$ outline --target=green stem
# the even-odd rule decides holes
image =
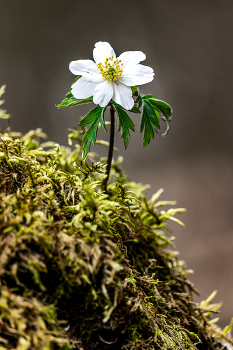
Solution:
[[[108,154],[107,169],[107,177],[104,179],[103,184],[104,190],[108,192],[107,189],[107,183],[108,183],[111,166],[113,154],[114,145],[115,129],[115,112],[113,107],[111,104],[110,111],[111,120],[110,133],[109,150]]]

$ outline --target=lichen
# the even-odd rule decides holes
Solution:
[[[89,153],[87,161],[82,160],[82,136],[85,130],[76,128],[69,133],[69,143],[75,142],[74,149],[47,142],[39,143],[46,136],[39,128],[24,135],[1,129],[0,148],[0,311],[0,349],[42,349],[46,350],[59,349],[125,349],[129,350],[214,349],[216,336],[232,340],[227,334],[229,329],[224,334],[212,325],[211,314],[216,311],[216,307],[209,305],[210,299],[204,304],[198,304],[193,301],[192,294],[197,292],[192,283],[187,279],[185,267],[178,259],[175,251],[168,248],[174,244],[166,221],[172,220],[182,224],[174,215],[182,213],[184,209],[163,209],[176,203],[160,200],[161,189],[148,201],[145,196],[146,186],[129,181],[121,167],[121,157],[112,164],[110,191],[106,194],[101,186],[105,173],[105,159],[100,159],[93,153]]]

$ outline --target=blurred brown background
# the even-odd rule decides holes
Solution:
[[[78,124],[79,117],[89,111],[90,105],[82,106],[64,110],[58,110],[54,107],[63,99],[75,77],[68,71],[69,61],[80,59],[92,59],[92,51],[96,41],[108,41],[118,54],[128,50],[140,50],[146,53],[148,59],[143,63],[155,69],[155,80],[149,84],[142,86],[142,92],[151,93],[171,104],[174,110],[174,116],[170,133],[165,139],[157,135],[147,148],[142,148],[142,136],[139,131],[140,116],[133,114],[133,119],[137,128],[125,153],[119,133],[116,138],[116,144],[124,158],[124,167],[131,179],[139,182],[152,184],[147,197],[160,188],[166,188],[162,199],[177,200],[178,206],[188,208],[182,219],[187,227],[173,226],[179,258],[186,261],[188,268],[195,269],[195,274],[189,276],[201,293],[199,300],[205,298],[216,288],[218,293],[214,301],[223,301],[221,321],[221,326],[225,326],[233,315],[233,216],[232,211],[233,147],[233,74],[233,0],[156,0],[132,1],[120,0],[116,1],[42,0],[38,1],[26,0],[0,0],[0,86],[7,83],[6,101],[5,106],[12,117],[11,127],[15,130],[25,132],[32,128],[42,127],[50,139],[67,145],[67,129]],[[103,155],[107,153],[107,149],[97,149]],[[109,138],[104,132],[100,137]]]

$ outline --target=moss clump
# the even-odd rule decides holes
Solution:
[[[105,167],[101,161],[89,165],[81,159],[82,145],[81,140],[84,130],[72,130],[68,138],[77,142],[74,150],[48,142],[40,143],[43,133],[38,129],[23,136],[2,130],[0,142],[0,297],[0,349],[15,349],[19,350],[34,349],[127,349],[131,350],[138,349],[215,349],[214,330],[208,314],[217,308],[208,307],[208,303],[202,306],[193,302],[192,295],[196,290],[186,276],[185,268],[178,260],[176,254],[168,249],[173,240],[166,225],[167,219],[178,221],[174,216],[184,210],[180,209],[159,210],[164,206],[175,203],[160,201],[161,189],[148,201],[144,196],[145,186],[128,181],[120,166],[120,158],[111,167],[111,194],[104,193],[101,187]],[[89,160],[93,160],[94,154],[89,154]]]

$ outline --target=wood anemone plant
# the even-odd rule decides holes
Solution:
[[[95,44],[93,52],[94,61],[89,60],[82,60],[72,61],[69,67],[70,71],[78,77],[72,85],[69,92],[61,104],[57,105],[58,108],[66,108],[81,104],[93,102],[98,106],[92,110],[80,121],[79,126],[90,126],[83,138],[83,159],[85,159],[90,148],[91,142],[95,145],[97,132],[99,125],[106,131],[107,131],[104,119],[104,115],[107,107],[110,106],[110,114],[111,122],[109,147],[106,176],[102,184],[106,193],[110,172],[114,147],[115,121],[115,112],[116,114],[119,127],[118,131],[122,131],[122,137],[126,149],[128,145],[130,137],[130,130],[135,131],[134,123],[126,112],[138,113],[142,115],[141,119],[140,132],[144,132],[143,141],[143,146],[149,145],[150,140],[154,138],[154,131],[158,132],[160,128],[160,120],[164,120],[167,124],[167,128],[163,135],[166,136],[170,128],[172,109],[167,103],[158,99],[153,95],[144,95],[140,93],[138,86],[151,82],[154,77],[154,72],[152,68],[139,63],[147,57],[142,51],[127,51],[123,53],[117,58],[113,49],[109,43],[105,42],[99,42]]]

